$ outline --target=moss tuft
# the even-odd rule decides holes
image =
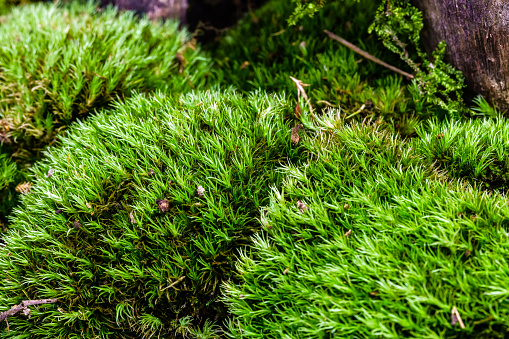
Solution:
[[[240,284],[226,283],[226,300],[233,315],[228,324],[231,338],[331,338],[366,337],[444,338],[448,337],[475,338],[502,337],[509,332],[508,284],[509,278],[509,209],[506,198],[500,195],[488,195],[470,186],[453,181],[422,161],[419,153],[406,142],[369,124],[344,126],[340,123],[331,124],[316,138],[304,140],[312,160],[304,165],[289,165],[283,171],[286,177],[282,186],[274,188],[268,207],[262,213],[263,231],[254,237],[254,250],[244,253],[238,267]],[[453,306],[457,309],[464,324],[465,330],[452,317]]]
[[[31,320],[20,317],[9,319],[11,330],[0,334],[6,338],[28,335],[33,338],[94,337],[120,336],[130,338],[154,335],[169,338],[213,328],[213,322],[220,324],[228,313],[219,298],[221,283],[234,280],[233,270],[238,249],[250,244],[250,236],[259,230],[259,210],[267,201],[269,186],[279,183],[280,174],[274,170],[278,164],[298,160],[299,148],[290,143],[290,125],[283,118],[292,107],[285,98],[258,93],[245,97],[228,91],[185,95],[179,100],[161,95],[148,99],[138,95],[122,104],[117,103],[113,112],[100,114],[85,123],[75,124],[59,148],[52,148],[36,170],[37,181],[29,194],[24,195],[21,207],[16,210],[11,229],[4,238],[5,246],[0,249],[0,302],[2,311],[24,299],[59,298],[58,304],[45,306],[33,313]]]
[[[59,5],[41,4],[16,7],[4,18],[0,28],[0,136],[3,146],[1,150],[19,164],[19,170],[25,173],[25,169],[37,159],[45,147],[55,142],[57,136],[74,120],[87,116],[97,108],[107,107],[113,99],[128,97],[133,89],[144,92],[158,89],[175,95],[205,84],[211,64],[210,59],[197,48],[186,31],[179,31],[177,22],[152,23],[145,19],[135,18],[132,12],[119,13],[111,7],[98,13],[94,5],[73,3]],[[5,202],[10,192],[2,191],[0,200]],[[0,213],[6,214],[8,210],[2,209]]]

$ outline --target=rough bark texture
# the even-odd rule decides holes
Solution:
[[[471,97],[481,93],[488,101],[495,103],[502,109],[509,109],[509,0],[411,0],[423,13],[425,27],[423,36],[428,52],[436,48],[440,41],[445,41],[447,45],[448,61],[463,72],[468,87],[467,94]]]
[[[131,10],[140,13],[146,13],[149,19],[153,20],[164,19],[176,19],[180,20],[182,24],[186,24],[186,16],[188,4],[188,0],[103,0],[101,4],[112,4],[123,10]]]

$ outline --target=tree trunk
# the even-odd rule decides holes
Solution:
[[[422,11],[424,20],[424,28],[423,37],[428,53],[436,48],[440,41],[444,41],[448,44],[447,51],[448,61],[455,67],[461,70],[466,78],[467,94],[470,98],[481,93],[488,101],[496,105],[503,110],[509,109],[509,0],[411,0]]]
[[[164,19],[178,19],[182,24],[186,24],[186,19],[188,3],[188,0],[102,0],[101,5],[113,4],[122,10],[131,10],[140,13],[146,13],[149,19],[153,20]]]

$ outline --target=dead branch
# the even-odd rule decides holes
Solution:
[[[30,300],[25,300],[23,301],[18,305],[13,306],[8,310],[0,313],[0,322],[4,321],[5,320],[10,316],[14,315],[21,311],[25,314],[25,315],[30,317],[30,309],[27,307],[30,306],[50,303],[54,303],[57,301],[57,297],[53,299]]]
[[[331,38],[339,42],[353,51],[359,54],[365,58],[383,66],[393,71],[410,79],[414,79],[414,76],[395,67],[388,64],[365,51],[359,48],[351,43],[336,35],[327,30],[323,31]]]

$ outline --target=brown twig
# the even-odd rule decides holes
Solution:
[[[290,78],[295,84],[297,88],[298,93],[298,97],[299,99],[301,94],[302,95],[306,101],[310,110],[310,113],[314,112],[313,111],[313,107],[312,109],[311,103],[304,89],[304,87],[311,86],[308,84],[304,84],[302,81],[291,76],[290,77]]]
[[[350,49],[359,54],[365,58],[381,65],[389,69],[410,79],[414,79],[414,76],[395,67],[390,65],[366,52],[351,43],[336,35],[327,30],[323,31],[331,38],[339,42]]]
[[[57,297],[53,299],[30,300],[25,300],[23,301],[18,305],[13,306],[8,310],[0,313],[0,322],[7,319],[8,317],[16,314],[22,310],[25,315],[30,316],[30,309],[28,309],[28,306],[30,306],[50,303],[54,303],[57,301]]]

